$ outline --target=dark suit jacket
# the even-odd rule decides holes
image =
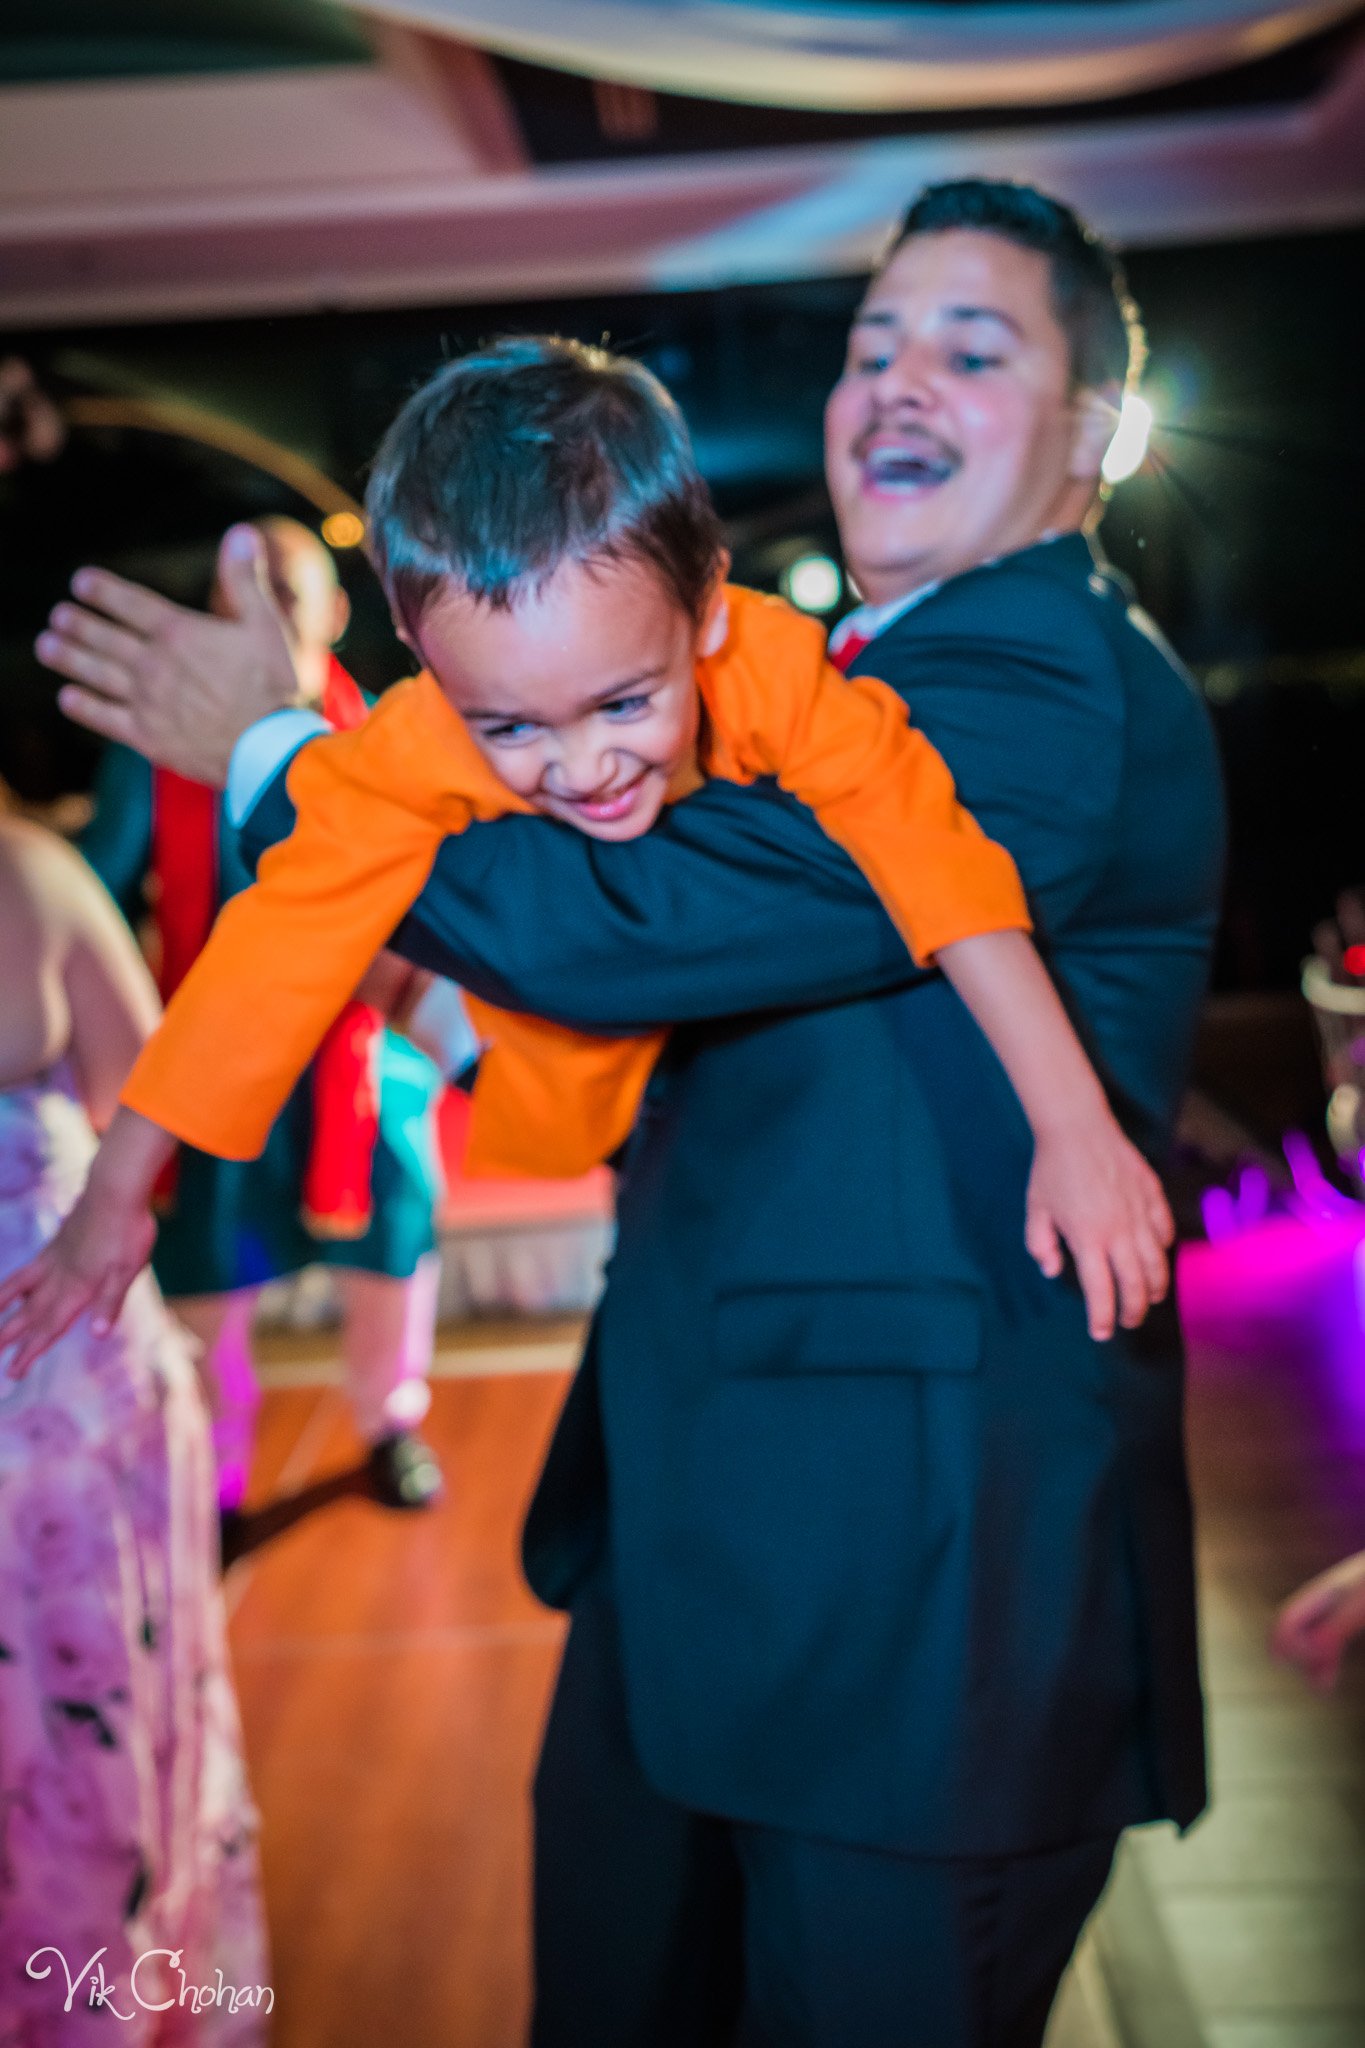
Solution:
[[[544,1598],[562,1604],[605,1558],[618,1600],[633,1733],[648,1774],[665,1793],[696,1809],[919,1854],[1016,1853],[1200,1811],[1204,1789],[1178,1327],[1169,1308],[1103,1347],[1089,1341],[1077,1285],[1043,1280],[1022,1246],[1030,1135],[1002,1069],[943,979],[915,973],[869,888],[808,815],[778,792],[710,784],[638,842],[606,846],[543,819],[504,820],[448,842],[398,944],[492,999],[594,1028],[678,1024],[627,1157],[609,1282],[527,1526],[527,1573]],[[1185,1074],[1215,923],[1224,829],[1210,726],[1189,680],[1126,594],[1073,534],[954,579],[894,624],[858,664],[896,684],[956,772],[963,798],[1018,859],[1053,970],[1128,1126],[1155,1155],[1163,1147]],[[281,777],[257,806],[249,830],[258,845],[289,828]]]

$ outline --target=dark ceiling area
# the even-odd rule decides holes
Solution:
[[[356,21],[341,8],[318,0],[162,0],[71,0],[7,0],[0,18],[0,84],[45,83],[82,79],[180,76],[370,61],[370,44]]]

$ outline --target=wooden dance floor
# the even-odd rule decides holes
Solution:
[[[255,1790],[261,1808],[279,2048],[364,2048],[394,2038],[413,2048],[521,2048],[527,2012],[528,1781],[562,1632],[519,1582],[517,1526],[566,1384],[572,1326],[473,1327],[444,1347],[430,1427],[452,1482],[449,1503],[431,1516],[389,1514],[357,1494],[354,1441],[323,1338],[278,1340],[265,1404],[256,1497],[275,1501],[276,1532],[228,1575],[233,1644]],[[1305,1574],[1365,1541],[1365,1261],[1355,1233],[1273,1223],[1248,1237],[1186,1256],[1183,1289],[1195,1347],[1190,1424],[1198,1501],[1216,1810],[1185,1843],[1153,1830],[1131,1842],[1066,1993],[1048,2048],[1365,2048],[1365,1655],[1335,1698],[1320,1701],[1266,1659],[1263,1636],[1276,1601]]]
[[[233,1568],[228,1580],[233,1648],[255,1794],[261,1808],[278,2048],[369,2048],[388,2039],[412,2048],[515,2048],[524,2038],[527,2008],[528,1776],[561,1643],[562,1625],[534,1602],[516,1570],[519,1521],[565,1388],[565,1373],[500,1371],[438,1379],[429,1428],[449,1475],[449,1500],[434,1513],[398,1515],[346,1490],[358,1452],[341,1393],[330,1386],[284,1386],[267,1391],[254,1498],[284,1496],[299,1517]]]

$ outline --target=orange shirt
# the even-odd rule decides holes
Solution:
[[[325,1030],[423,888],[443,836],[530,806],[499,781],[432,677],[424,673],[388,691],[358,730],[317,739],[298,751],[287,776],[298,819],[291,837],[264,854],[255,886],[231,900],[130,1075],[122,1101],[187,1143],[223,1157],[254,1157]],[[742,784],[769,774],[806,805],[866,874],[919,962],[963,937],[1030,926],[1015,864],[958,803],[948,768],[889,687],[871,678],[847,679],[826,660],[823,628],[778,600],[732,587],[726,645],[696,666],[705,715],[702,769]],[[611,1155],[629,1132],[664,1033],[621,1039],[584,1034],[470,999],[475,1027],[488,1044],[474,1092],[468,1161],[472,1171],[576,1175]]]

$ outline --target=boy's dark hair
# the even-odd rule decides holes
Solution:
[[[1122,265],[1113,251],[1064,204],[1028,185],[968,178],[925,187],[906,213],[887,253],[887,260],[911,237],[965,228],[987,232],[1043,254],[1050,262],[1052,305],[1070,344],[1072,377],[1078,386],[1097,389],[1113,381],[1126,388],[1137,380],[1146,357],[1145,338],[1137,306],[1129,294]]]
[[[503,609],[547,580],[561,563],[637,559],[653,566],[690,616],[700,618],[723,552],[723,529],[695,461],[681,413],[658,379],[636,362],[559,336],[505,338],[446,365],[404,405],[379,447],[366,494],[370,552],[396,618],[412,637],[437,588],[452,581],[478,601]]]

